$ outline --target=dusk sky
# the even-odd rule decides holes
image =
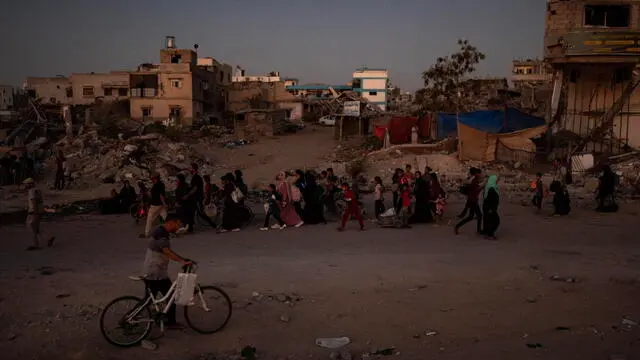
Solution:
[[[392,83],[412,92],[421,87],[420,73],[429,67],[437,57],[449,54],[456,49],[456,39],[466,38],[488,56],[477,72],[478,76],[498,75],[508,76],[513,58],[535,58],[542,54],[545,2],[540,0],[368,0],[321,0],[207,0],[170,1],[166,0],[105,1],[85,0],[25,0],[5,2],[0,16],[3,38],[0,84],[21,85],[26,76],[43,76],[68,75],[73,72],[98,72],[133,69],[143,62],[158,62],[158,52],[166,35],[175,35],[178,47],[190,48],[197,42],[199,57],[209,56],[233,66],[240,65],[252,76],[278,70],[283,76],[300,78],[302,84],[313,82],[340,84],[350,81],[352,71],[361,66],[389,69]]]

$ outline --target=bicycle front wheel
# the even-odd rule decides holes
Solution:
[[[213,286],[196,286],[194,297],[194,305],[184,307],[184,316],[187,323],[192,329],[201,334],[211,334],[220,331],[226,326],[230,319],[232,312],[232,305],[229,296],[220,288]]]
[[[129,347],[137,345],[148,336],[151,331],[154,322],[149,307],[144,305],[144,300],[134,296],[125,296],[114,299],[106,305],[100,316],[99,324],[103,337],[111,344],[122,347]]]

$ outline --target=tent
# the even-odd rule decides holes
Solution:
[[[461,123],[458,128],[459,147],[458,152],[461,160],[471,160],[487,162],[496,161],[520,161],[524,163],[530,163],[535,156],[536,146],[530,139],[537,137],[545,133],[547,129],[546,125],[530,128],[509,133],[491,133],[473,128]]]
[[[526,129],[533,128],[545,125],[545,119],[526,114],[514,108],[507,108],[504,110],[486,110],[455,114],[440,113],[436,114],[437,138],[441,139],[449,137],[455,137],[458,133],[458,122],[471,128],[493,134],[501,134],[510,133]]]

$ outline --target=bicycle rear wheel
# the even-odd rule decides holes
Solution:
[[[213,286],[196,286],[194,297],[194,305],[184,307],[184,316],[187,323],[192,329],[201,334],[211,334],[220,331],[226,326],[230,319],[232,312],[232,305],[229,296],[220,288]]]
[[[142,307],[144,300],[134,296],[123,296],[115,299],[106,305],[100,316],[99,324],[103,337],[111,344],[122,347],[129,347],[137,345],[148,336],[152,329],[154,321],[148,306]],[[115,322],[111,322],[109,318],[113,312]]]

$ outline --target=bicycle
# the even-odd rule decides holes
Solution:
[[[110,344],[122,347],[131,347],[139,344],[149,336],[155,324],[159,324],[161,331],[164,332],[164,321],[167,313],[177,297],[176,289],[178,281],[173,281],[172,286],[166,294],[154,295],[150,290],[145,278],[138,277],[129,277],[133,280],[145,282],[146,297],[142,299],[136,296],[121,296],[108,303],[103,310],[100,316],[99,324],[102,335]],[[232,304],[228,295],[221,289],[215,286],[200,286],[197,282],[194,291],[194,297],[189,305],[184,307],[184,317],[189,327],[200,334],[211,334],[221,331],[228,323],[232,313]],[[204,298],[205,293],[219,296],[224,305],[225,313],[220,324],[207,329],[196,322],[203,320],[205,314],[190,316],[190,309],[196,307],[198,300],[205,313],[211,313],[213,302],[207,303]],[[115,325],[115,329],[109,329],[106,320],[106,315],[119,304],[128,302],[124,309],[125,313],[121,316],[117,316],[118,320]],[[119,339],[108,330],[122,330],[125,337],[131,335],[131,339]],[[192,264],[183,267],[184,273],[195,273],[196,265]]]

